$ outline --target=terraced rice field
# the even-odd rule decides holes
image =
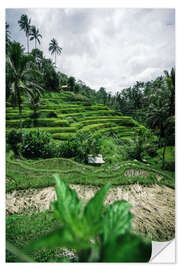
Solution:
[[[106,203],[111,203],[115,200],[124,199],[128,200],[132,206],[132,211],[135,216],[134,221],[134,230],[150,237],[154,240],[162,241],[174,238],[174,206],[175,202],[174,195],[174,178],[164,171],[156,169],[137,161],[127,161],[119,162],[109,167],[105,164],[100,167],[95,167],[78,163],[70,159],[56,158],[46,159],[37,161],[29,160],[20,160],[12,158],[10,154],[7,155],[6,178],[6,206],[8,214],[31,214],[31,211],[41,211],[49,208],[50,202],[55,199],[54,182],[53,174],[58,173],[61,178],[68,183],[77,191],[80,198],[86,200],[93,196],[96,191],[104,184],[111,182],[112,186],[106,200]],[[130,117],[121,115],[120,113],[114,111],[103,105],[89,105],[86,101],[73,100],[72,93],[68,92],[59,94],[59,98],[43,98],[38,113],[38,118],[33,120],[32,116],[33,112],[27,105],[23,106],[23,110],[22,119],[23,129],[33,130],[39,128],[52,134],[53,139],[59,142],[66,140],[69,135],[74,135],[79,131],[90,131],[94,134],[107,134],[111,132],[115,132],[123,138],[131,138],[137,130],[143,127]],[[18,110],[7,105],[6,122],[6,133],[19,126]]]
[[[123,137],[132,136],[136,130],[140,129],[142,127],[130,117],[126,116],[122,116],[116,112],[103,105],[90,105],[85,102],[80,102],[80,104],[72,104],[67,103],[70,96],[71,98],[71,93],[67,92],[60,95],[59,98],[47,100],[43,98],[38,112],[38,118],[33,120],[32,116],[33,112],[27,105],[23,106],[22,121],[23,129],[27,129],[32,130],[36,129],[37,127],[50,133],[55,140],[66,140],[69,135],[75,135],[77,131],[90,131],[96,134],[106,134],[112,131],[117,132]],[[6,113],[6,131],[9,132],[10,130],[19,126],[19,121],[18,110],[8,106]]]

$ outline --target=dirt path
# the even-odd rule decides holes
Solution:
[[[125,199],[132,205],[132,212],[134,215],[133,224],[133,229],[138,232],[150,236],[154,241],[159,239],[162,241],[169,240],[174,238],[175,216],[175,193],[173,189],[163,186],[154,185],[151,187],[145,187],[138,184],[132,184],[134,185],[122,186],[115,186],[110,189],[105,201],[105,204],[110,204],[117,200]],[[6,209],[9,214],[16,214],[31,213],[35,211],[42,211],[50,207],[50,202],[56,199],[56,195],[54,187],[48,187],[41,189],[33,189],[14,191],[6,195]],[[88,185],[71,184],[70,187],[76,190],[80,199],[88,200],[92,197],[99,188],[99,187]]]

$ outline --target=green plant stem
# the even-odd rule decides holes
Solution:
[[[11,244],[10,242],[6,242],[6,249],[12,253],[24,262],[35,262],[31,257],[25,254],[20,250],[16,247]]]

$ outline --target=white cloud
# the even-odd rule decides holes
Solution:
[[[108,90],[113,92],[118,91],[133,84],[138,80],[146,81],[150,80],[163,73],[163,70],[168,69],[175,65],[175,42],[174,9],[28,9],[27,12],[32,21],[40,30],[43,36],[40,48],[44,51],[46,56],[50,57],[48,50],[50,40],[54,37],[58,41],[60,46],[63,48],[62,55],[57,58],[57,65],[59,70],[84,81],[87,85],[98,90],[102,86]],[[13,21],[13,17],[17,18],[16,14],[20,12],[19,10],[12,10],[8,12],[7,20]],[[21,33],[21,43],[23,39],[23,32],[18,33],[17,28],[12,29],[19,39]]]

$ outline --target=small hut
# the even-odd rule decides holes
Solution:
[[[61,90],[65,91],[69,91],[70,90],[68,85],[62,85],[61,88]]]

